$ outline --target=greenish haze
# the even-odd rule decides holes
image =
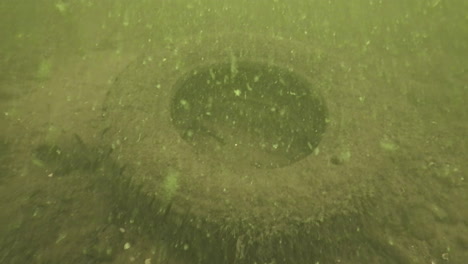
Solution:
[[[238,264],[364,263],[403,264],[420,263],[466,263],[468,259],[468,139],[468,0],[181,0],[1,0],[0,11],[0,263],[164,263]],[[300,95],[291,99],[300,113],[269,122],[271,108],[288,107],[289,100],[269,94],[278,82],[273,77],[263,83],[262,95],[243,104],[236,100],[251,88],[248,80],[233,84],[240,86],[217,97],[194,92],[180,95],[180,131],[172,130],[170,100],[175,76],[214,74],[207,66],[226,65],[217,72],[230,72],[230,79],[251,78],[240,66],[252,61],[265,65],[293,71],[307,79],[320,96],[320,127],[307,126],[306,109]],[[238,119],[246,118],[247,129],[263,125],[257,137],[237,137],[239,124],[222,118],[239,111]],[[269,134],[269,156],[258,160],[282,165],[249,167]],[[227,146],[233,142],[250,145],[236,157]],[[186,134],[192,133],[194,122],[199,138],[187,141]],[[203,86],[204,79],[186,86],[193,90]],[[222,103],[212,108],[207,106],[214,97]],[[213,88],[208,85],[197,90],[215,94]],[[208,118],[207,111],[217,108],[223,110]],[[324,161],[313,168],[307,159]],[[287,142],[294,142],[296,149],[291,151]],[[288,154],[279,157],[276,148]],[[193,151],[197,146],[207,147],[201,151]]]

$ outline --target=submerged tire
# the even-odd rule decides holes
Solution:
[[[105,135],[114,150],[112,156],[127,169],[114,180],[131,182],[128,192],[139,192],[135,206],[145,212],[158,235],[166,237],[174,247],[203,263],[310,263],[331,244],[337,245],[355,231],[361,217],[375,198],[376,176],[381,168],[380,143],[385,120],[378,117],[385,99],[374,90],[369,82],[347,72],[345,58],[337,59],[333,52],[287,40],[242,34],[228,34],[210,37],[195,37],[172,47],[149,50],[131,65],[117,78],[106,100],[104,116],[108,124]]]

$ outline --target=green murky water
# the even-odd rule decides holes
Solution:
[[[243,1],[181,1],[109,0],[100,1],[4,0],[0,5],[0,263],[396,263],[466,263],[468,259],[468,193],[467,180],[468,82],[468,2],[462,0],[334,1]]]

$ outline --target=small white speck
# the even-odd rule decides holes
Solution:
[[[67,11],[68,5],[62,2],[57,2],[55,5],[55,7],[59,12],[63,14],[64,13]]]
[[[180,103],[185,110],[188,110],[189,109],[189,105],[187,101],[183,99],[179,101],[181,102]]]
[[[234,90],[234,94],[237,96],[240,96],[241,94],[241,90],[237,89],[238,90]]]
[[[443,253],[441,257],[442,259],[448,261],[449,259],[449,253],[447,252],[445,253]]]
[[[320,151],[319,147],[317,147],[313,150],[313,154],[316,156],[319,155]]]
[[[130,242],[129,244],[128,242],[124,244],[124,250],[127,250],[131,247]]]

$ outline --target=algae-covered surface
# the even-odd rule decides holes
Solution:
[[[245,1],[184,1],[106,0],[102,1],[8,0],[0,4],[0,263],[389,263],[466,263],[468,259],[468,189],[467,180],[468,90],[468,3],[462,0],[334,1]]]

